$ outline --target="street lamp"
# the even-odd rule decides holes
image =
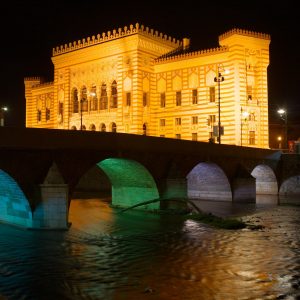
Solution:
[[[281,149],[282,147],[282,143],[281,145],[282,139],[282,137],[280,136],[277,137],[278,143],[278,148]]]
[[[214,82],[217,82],[218,84],[218,141],[220,145],[221,143],[221,135],[224,134],[224,131],[221,132],[222,127],[221,126],[221,100],[220,87],[220,83],[224,81],[224,78],[221,73],[221,70],[225,72],[225,74],[228,74],[228,71],[223,68],[222,66],[218,65],[217,69],[217,73],[218,75],[214,78]]]
[[[284,121],[285,129],[284,143],[285,149],[288,149],[288,125],[287,127],[288,122],[287,111],[284,109],[279,109],[277,112],[282,120]]]
[[[4,126],[5,112],[8,111],[8,107],[6,106],[2,106],[0,109],[0,126],[2,127]]]
[[[244,111],[242,107],[241,108],[241,134],[240,132],[241,138],[241,145],[242,147],[243,137],[243,122],[246,122],[248,118],[249,114],[249,112],[248,111]]]
[[[81,99],[80,100],[80,129],[82,132],[82,126],[83,112],[82,108],[83,102],[85,100]]]

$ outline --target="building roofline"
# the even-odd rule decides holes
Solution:
[[[234,28],[224,33],[219,36],[219,41],[229,37],[235,34],[247,36],[257,38],[263,39],[270,40],[271,38],[269,34],[252,31],[236,28]]]
[[[173,47],[178,47],[181,41],[177,40],[173,38],[148,27],[144,27],[144,25],[139,25],[139,23],[136,23],[135,26],[131,24],[129,27],[125,26],[124,28],[118,28],[118,30],[115,29],[111,31],[104,32],[100,35],[101,34],[94,35],[91,37],[84,38],[80,40],[70,43],[55,47],[52,52],[53,56],[56,56],[84,48],[114,40],[133,35],[137,34],[141,34],[145,36],[153,38],[165,43]]]
[[[220,53],[228,51],[228,47],[226,46],[221,46],[221,47],[206,49],[198,51],[188,52],[182,54],[174,55],[167,57],[160,57],[156,59],[155,58],[155,63],[159,64],[161,63],[178,61],[180,60],[194,58],[202,56],[211,55]]]

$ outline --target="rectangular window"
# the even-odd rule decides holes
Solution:
[[[250,101],[252,100],[252,86],[251,85],[247,85],[247,100]]]
[[[251,112],[253,113],[250,113],[249,117],[249,121],[255,121],[255,113]]]
[[[181,106],[181,91],[177,91],[176,94],[176,106]]]
[[[197,133],[192,133],[192,141],[197,141]]]
[[[50,109],[46,108],[46,121],[50,120]]]
[[[160,137],[165,137],[165,135],[160,135]]]
[[[181,134],[175,134],[176,139],[181,139]]]
[[[209,88],[209,98],[210,102],[215,102],[216,98],[215,100],[215,87],[213,86]]]
[[[198,123],[198,116],[193,116],[192,119],[192,123],[193,125],[197,125]]]
[[[160,105],[162,108],[165,107],[166,103],[166,97],[165,92],[161,93],[160,94]]]
[[[148,106],[148,94],[149,93],[145,92],[143,94],[143,105],[144,107]]]
[[[216,116],[214,115],[209,115],[208,120],[208,126],[212,126],[216,121]]]
[[[42,114],[41,110],[38,110],[37,113],[37,121],[40,122],[42,118]]]
[[[249,145],[255,145],[255,131],[249,131]]]
[[[126,94],[126,106],[130,106],[131,104],[131,94],[132,93],[128,92]]]
[[[177,125],[177,126],[181,125],[181,118],[175,118],[175,125]]]
[[[160,119],[160,126],[163,127],[165,126],[165,119]]]
[[[197,104],[198,102],[198,96],[197,89],[193,89],[192,92],[192,102],[193,104]]]

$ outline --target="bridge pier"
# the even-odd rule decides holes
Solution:
[[[244,178],[240,177],[238,178],[234,178],[232,186],[233,196],[233,202],[248,203],[255,203],[256,201],[256,182],[255,178],[250,178],[252,177]]]
[[[40,201],[33,212],[32,221],[32,229],[68,229],[68,184],[41,184],[40,187],[41,192],[41,196]]]

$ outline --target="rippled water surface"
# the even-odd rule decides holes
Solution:
[[[70,221],[72,225],[69,231],[39,231],[23,230],[0,224],[0,299],[103,299],[107,300],[130,299],[170,299],[175,300],[200,299],[300,299],[300,206],[277,205],[277,202],[261,199],[260,204],[237,206],[228,203],[196,202],[201,209],[223,216],[233,215],[242,217],[245,221],[266,226],[263,230],[228,230],[218,229],[193,221],[185,221],[176,216],[156,215],[134,211],[128,211],[124,213],[111,208],[107,202],[96,199],[92,200],[73,200],[70,209]]]

